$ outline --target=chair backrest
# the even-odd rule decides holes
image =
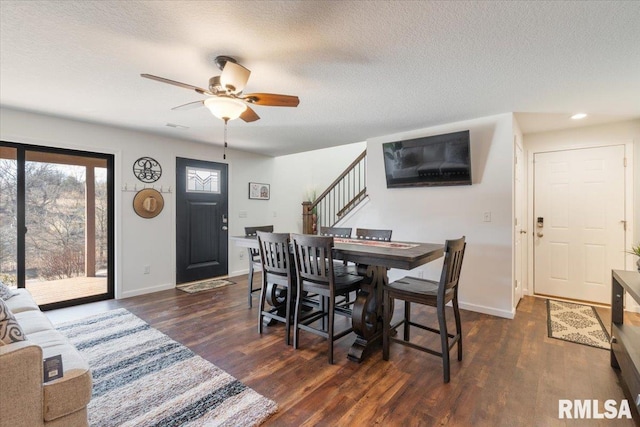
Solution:
[[[319,235],[324,236],[340,237],[347,238],[351,237],[352,228],[337,227],[327,227],[321,226]]]
[[[445,256],[439,285],[438,294],[439,298],[443,298],[445,293],[453,288],[455,292],[450,292],[451,295],[456,292],[459,281],[460,274],[466,246],[465,239],[465,235],[459,239],[451,240],[447,240],[445,244]]]
[[[273,232],[275,226],[271,225],[267,225],[265,226],[259,226],[245,227],[245,236],[248,237],[256,236],[257,235],[257,231],[272,232]],[[259,250],[251,248],[249,248],[250,254],[251,252],[252,257],[257,257],[259,254]]]
[[[257,235],[259,246],[259,250],[263,273],[267,275],[267,280],[272,280],[276,277],[284,279],[289,283],[291,278],[290,246],[290,237],[288,233],[272,233],[257,230]]]
[[[293,243],[295,263],[298,276],[298,280],[310,281],[315,283],[328,285],[333,282],[334,273],[333,270],[333,258],[332,251],[334,244],[333,237],[310,235],[292,234],[291,237]]]
[[[355,238],[365,240],[372,240],[389,241],[391,240],[392,230],[375,229],[371,229],[357,228],[356,230],[356,234]]]
[[[266,225],[264,226],[259,226],[245,227],[245,235],[246,237],[255,236],[257,235],[257,231],[272,232],[273,232],[275,226],[271,225]]]

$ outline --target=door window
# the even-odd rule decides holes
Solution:
[[[186,191],[191,192],[199,192],[220,194],[220,170],[187,167],[186,170],[187,177],[186,181],[187,185]]]

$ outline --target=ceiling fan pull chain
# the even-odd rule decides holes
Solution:
[[[228,120],[226,117],[224,120],[224,144],[223,155],[223,159],[226,159],[227,138],[227,132]]]

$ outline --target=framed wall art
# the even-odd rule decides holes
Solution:
[[[270,200],[270,184],[249,182],[249,199],[264,200]]]

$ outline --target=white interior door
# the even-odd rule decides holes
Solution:
[[[526,228],[524,198],[525,190],[524,192],[523,148],[515,141],[515,147],[514,194],[514,282],[513,307],[516,308],[523,294],[524,262],[526,258],[525,245]]]
[[[625,232],[624,227],[625,212],[624,145],[540,153],[536,153],[534,163],[534,216],[533,220],[534,244],[534,293],[602,303],[610,303],[611,269],[624,269]]]

